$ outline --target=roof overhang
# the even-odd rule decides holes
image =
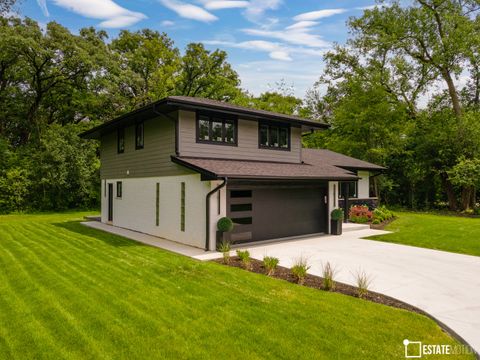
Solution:
[[[203,104],[195,100],[171,98],[168,97],[155,102],[106,122],[80,134],[80,137],[87,139],[98,139],[104,134],[114,131],[119,128],[133,125],[139,121],[146,120],[171,113],[178,110],[213,111],[236,116],[249,120],[257,120],[264,119],[284,122],[301,128],[303,132],[311,132],[315,130],[330,128],[328,124],[313,121],[282,114],[270,112],[261,114],[254,109],[244,108],[240,109],[229,107],[228,105],[216,104]]]

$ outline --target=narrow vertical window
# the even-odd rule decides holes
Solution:
[[[220,215],[221,211],[221,192],[219,189],[218,194],[217,210],[217,214]]]
[[[138,123],[137,123],[135,127],[135,146],[137,150],[139,149],[143,149],[144,147],[144,123],[142,122]]]
[[[158,183],[156,183],[156,226],[159,226],[160,206],[160,184]]]
[[[182,182],[181,185],[181,216],[180,220],[181,230],[183,233],[185,230],[185,182]]]
[[[108,181],[104,180],[104,197],[106,197],[107,193],[107,182]]]
[[[121,181],[117,181],[116,184],[116,197],[118,198],[122,198],[122,183]]]
[[[119,128],[117,131],[117,153],[124,153],[125,147],[125,129],[123,128]]]

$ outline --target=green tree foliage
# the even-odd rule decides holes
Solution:
[[[351,19],[349,23],[352,36],[345,47],[338,46],[325,57],[327,65],[324,73],[317,85],[308,95],[306,103],[308,112],[333,125],[331,132],[312,136],[304,140],[308,146],[325,147],[361,158],[385,164],[389,170],[382,179],[384,199],[409,206],[432,206],[447,202],[452,210],[469,208],[475,201],[474,184],[461,183],[452,174],[453,169],[463,168],[480,157],[479,114],[479,91],[478,54],[480,34],[479,18],[480,4],[476,1],[436,0],[416,0],[411,5],[395,2],[366,11],[361,17]],[[469,78],[466,87],[456,80],[461,75]],[[320,96],[319,87],[327,87],[326,95]],[[423,103],[428,96],[431,100],[426,107]]]
[[[34,20],[0,17],[0,119],[0,211],[56,209],[97,206],[99,201],[98,146],[97,142],[81,140],[78,135],[81,131],[111,119],[118,115],[169,95],[177,94],[206,97],[230,101],[243,95],[238,76],[227,61],[226,53],[218,50],[211,52],[199,44],[189,44],[183,57],[166,34],[148,30],[134,32],[123,31],[110,42],[105,32],[90,28],[80,29],[78,36],[53,21],[42,30]]]

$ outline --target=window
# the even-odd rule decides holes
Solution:
[[[144,123],[142,122],[138,123],[137,123],[135,127],[135,147],[138,151],[138,149],[143,149],[144,147]]]
[[[122,183],[121,181],[117,181],[116,184],[116,197],[118,198],[122,198]]]
[[[356,182],[344,182],[340,184],[340,191],[339,198],[343,198],[346,191],[348,191],[348,197],[351,198],[356,198],[358,197],[357,193],[357,189],[358,183]]]
[[[180,223],[181,231],[184,232],[185,230],[185,182],[182,182],[181,185],[181,214]]]
[[[159,226],[160,205],[160,184],[158,183],[156,183],[156,215],[155,213],[156,221],[156,226]]]
[[[248,211],[252,211],[252,204],[231,204],[230,209],[231,212],[239,212]]]
[[[120,128],[117,132],[117,153],[124,153],[125,147],[125,130],[124,128]]]
[[[290,150],[290,128],[288,125],[270,124],[259,123],[259,148],[264,148],[284,150]]]
[[[231,190],[230,193],[230,197],[233,198],[251,198],[252,196],[252,191],[250,190]]]
[[[237,145],[237,119],[214,116],[205,114],[197,114],[197,142],[201,142],[228,145]]]

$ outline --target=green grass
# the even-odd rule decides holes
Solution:
[[[155,358],[196,359],[256,359],[275,358],[382,359],[403,358],[403,338],[413,339],[435,344],[457,344],[454,340],[444,333],[432,320],[420,315],[337,294],[310,289],[249,272],[212,263],[204,263],[130,241],[126,239],[84,227],[77,221],[84,213],[0,216],[0,359],[151,359]]]
[[[394,233],[375,236],[367,238],[369,239],[415,246],[472,255],[480,256],[480,219],[455,216],[440,215],[423,213],[401,212],[396,212],[398,218],[387,226],[385,229]]]

